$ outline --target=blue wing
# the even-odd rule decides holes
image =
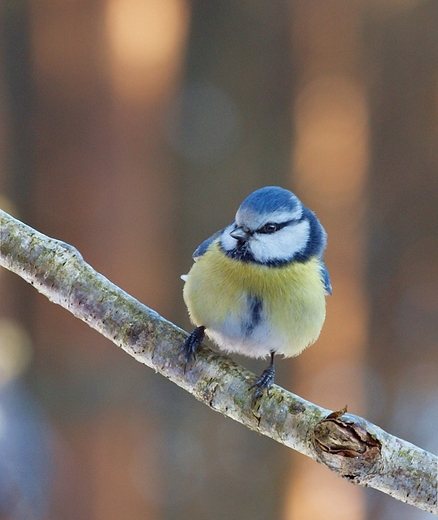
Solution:
[[[192,256],[194,261],[195,261],[200,257],[204,255],[210,245],[222,234],[223,230],[219,230],[210,237],[203,242],[197,247]]]
[[[331,295],[332,293],[332,289],[329,272],[328,271],[322,259],[321,260],[321,269],[323,280],[324,287],[326,292],[326,295]]]

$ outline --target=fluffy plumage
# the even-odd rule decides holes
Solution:
[[[265,187],[254,192],[245,199],[237,211],[235,220],[231,224],[202,243],[193,254],[195,262],[186,278],[184,297],[192,322],[198,327],[183,347],[186,354],[186,362],[190,361],[205,332],[222,349],[228,352],[236,352],[251,357],[264,357],[271,354],[271,364],[256,383],[257,390],[254,397],[259,397],[262,390],[271,386],[274,375],[273,361],[275,353],[288,357],[297,355],[318,338],[325,318],[325,296],[331,293],[330,279],[323,261],[323,255],[326,244],[326,233],[316,216],[290,191],[277,187]]]
[[[272,351],[290,357],[298,354],[318,338],[325,316],[325,291],[318,259],[314,258],[306,262],[292,262],[282,267],[270,267],[251,262],[247,263],[230,258],[221,251],[218,238],[210,246],[204,255],[198,259],[189,274],[184,289],[184,297],[193,323],[198,326],[205,325],[207,334],[226,352],[235,352],[251,357],[267,357]],[[257,302],[257,314],[254,313],[255,302]]]

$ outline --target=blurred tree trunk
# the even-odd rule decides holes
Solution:
[[[0,8],[0,70],[1,78],[0,91],[1,109],[0,134],[1,138],[0,159],[0,197],[4,206],[9,206],[13,212],[25,219],[29,214],[30,193],[29,180],[32,176],[33,161],[32,144],[33,85],[31,71],[31,53],[29,9],[26,1],[14,3],[1,3]],[[0,303],[3,316],[26,319],[27,315],[27,299],[28,289],[5,274],[4,279],[5,289]]]
[[[437,80],[438,76],[438,4],[434,2],[406,3],[390,2],[381,7],[373,2],[370,9],[370,21],[367,35],[371,50],[372,76],[371,102],[372,108],[372,165],[369,188],[370,205],[369,268],[368,276],[371,301],[371,318],[369,363],[372,368],[372,382],[369,386],[369,418],[391,432],[432,451],[436,449],[436,433],[438,429],[437,389],[438,355],[438,140]],[[426,517],[371,491],[369,498],[369,517],[383,520]]]
[[[53,447],[47,422],[39,407],[27,389],[23,374],[29,366],[32,355],[28,324],[30,290],[3,269],[0,275],[0,390],[1,427],[0,444],[0,518],[31,518],[37,520],[45,518],[49,510],[53,456]],[[30,66],[31,61],[30,24],[28,2],[23,0],[15,2],[0,2],[0,207],[24,219],[29,216],[30,187],[29,180],[32,176],[33,161],[32,146],[33,88]]]
[[[363,365],[367,341],[367,304],[364,285],[365,262],[363,256],[365,245],[365,229],[363,216],[366,210],[365,190],[368,161],[368,112],[363,57],[363,6],[361,2],[317,1],[302,0],[293,3],[293,50],[296,63],[297,84],[294,101],[294,116],[295,132],[292,179],[297,194],[317,215],[328,233],[328,244],[325,259],[332,280],[333,294],[327,300],[327,316],[321,335],[316,343],[292,362],[296,370],[288,387],[308,399],[335,410],[347,405],[351,413],[365,414]],[[344,520],[365,518],[364,490],[359,487],[352,489],[347,482],[336,478],[319,465],[311,465],[295,454],[291,454],[291,480],[285,502],[285,519],[302,520]]]

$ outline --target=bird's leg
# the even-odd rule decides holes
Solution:
[[[185,364],[184,367],[184,373],[186,373],[187,366],[190,362],[196,358],[196,352],[199,346],[202,342],[205,336],[205,326],[200,326],[195,328],[185,341],[180,350],[180,354],[184,353]]]
[[[269,396],[269,390],[274,382],[275,373],[274,360],[275,353],[271,350],[271,360],[269,366],[263,371],[261,375],[255,383],[251,386],[249,390],[256,388],[253,398],[252,402],[253,406],[255,402],[261,395],[265,388]]]

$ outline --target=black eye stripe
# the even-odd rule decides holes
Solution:
[[[268,234],[273,233],[285,227],[293,222],[293,220],[290,220],[285,222],[279,223],[269,222],[260,228],[255,232],[263,234]],[[267,226],[271,226],[269,225],[275,226],[275,229],[271,230],[267,230]]]

